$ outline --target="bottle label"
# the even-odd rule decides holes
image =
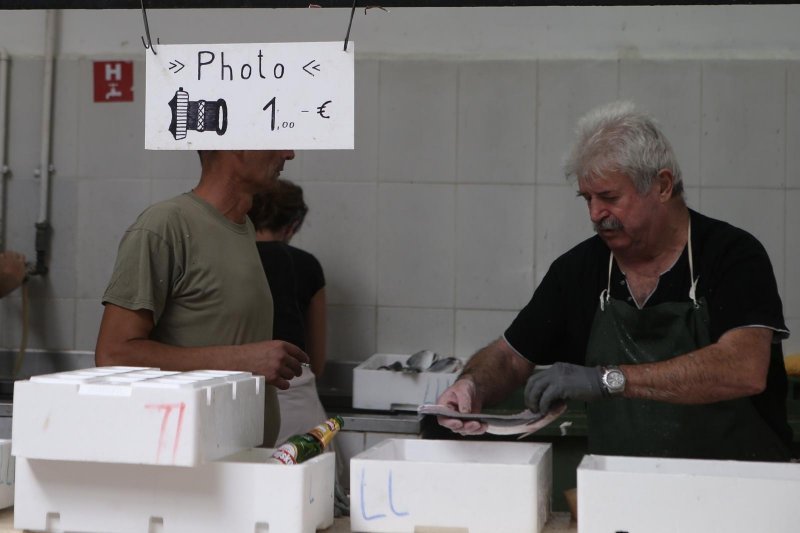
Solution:
[[[326,447],[328,446],[333,438],[340,428],[339,422],[335,418],[331,418],[309,431],[308,434],[314,437]]]
[[[298,464],[298,449],[293,443],[285,443],[278,448],[273,452],[272,457],[281,463],[288,465]]]

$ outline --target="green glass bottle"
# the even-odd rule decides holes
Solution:
[[[343,419],[339,416],[334,416],[304,434],[289,437],[286,442],[277,447],[271,456],[272,462],[277,462],[288,465],[301,463],[323,452],[343,425]]]

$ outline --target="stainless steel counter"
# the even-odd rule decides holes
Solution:
[[[339,411],[332,409],[329,413],[341,415],[344,422],[343,431],[351,431],[383,433],[420,434],[421,415],[409,413],[388,413],[384,414],[371,412],[343,411]]]

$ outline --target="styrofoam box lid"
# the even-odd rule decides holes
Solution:
[[[711,460],[602,456],[589,455],[583,458],[577,470],[578,488],[578,512],[581,524],[581,533],[605,533],[609,531],[646,531],[650,533],[709,533],[765,531],[772,533],[795,533],[800,523],[800,508],[797,504],[800,493],[800,464]]]
[[[245,372],[210,370],[183,372],[163,371],[156,368],[115,366],[92,368],[39,376],[15,383],[12,426],[14,455],[35,459],[90,461],[191,466],[260,445],[263,438],[264,410],[264,378]]]
[[[353,408],[384,410],[397,409],[415,411],[419,405],[435,402],[440,394],[454,382],[460,372],[433,372],[405,373],[377,368],[397,362],[405,363],[411,354],[398,354],[376,353],[353,369]]]
[[[350,468],[351,506],[351,530],[363,532],[404,532],[427,528],[454,528],[472,533],[528,533],[542,530],[549,514],[552,479],[552,453],[550,444],[525,442],[388,439],[351,458]]]

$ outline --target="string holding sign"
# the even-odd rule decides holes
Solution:
[[[351,30],[354,15],[356,6],[356,0],[354,0],[351,10],[346,37],[345,36],[343,51],[347,52],[349,37]],[[376,8],[386,12],[390,11],[381,6],[373,5],[369,5],[364,7],[364,14],[366,15],[368,10]],[[314,5],[314,7],[320,7],[315,5]],[[309,7],[313,7],[310,4]]]
[[[349,22],[346,35],[344,42],[344,46],[343,51],[347,51],[348,44],[350,32],[351,31],[352,23],[356,7],[357,0],[354,0],[353,3],[350,15]]]
[[[144,0],[141,0],[141,4],[143,19],[145,30],[147,37],[147,42],[145,43],[144,37],[140,36],[145,49],[150,49],[154,55],[158,55],[153,44],[152,43],[150,34],[148,21],[144,4]],[[159,45],[160,45],[160,39],[156,38]]]

